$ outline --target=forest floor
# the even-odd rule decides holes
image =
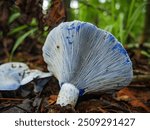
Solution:
[[[132,113],[139,112],[137,113],[150,112],[150,65],[147,58],[141,57],[140,60],[136,56],[136,51],[128,50],[129,53],[133,62],[134,74],[134,79],[130,85],[111,95],[111,94],[102,93],[96,94],[87,94],[79,98],[78,102],[75,108],[73,108],[69,105],[64,107],[60,107],[60,105],[56,105],[56,100],[60,89],[58,83],[57,79],[53,77],[50,80],[45,86],[41,93],[34,93],[33,88],[33,84],[26,85],[15,91],[0,91],[0,113],[29,113],[33,112],[34,113],[61,112],[71,112],[88,113],[93,112],[104,113],[109,112],[113,113],[117,112]],[[31,45],[29,40],[28,42],[20,46],[14,56],[12,61],[19,61],[28,64],[30,68],[34,68],[39,69],[43,71],[47,71],[46,66],[43,60],[42,55],[42,45],[36,43]],[[1,45],[0,50],[0,64],[8,62],[8,50]]]

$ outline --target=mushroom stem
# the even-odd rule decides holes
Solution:
[[[60,104],[61,106],[65,106],[69,104],[70,104],[74,107],[75,106],[78,99],[79,94],[79,90],[72,84],[68,83],[64,83],[61,88],[58,96],[56,104]]]

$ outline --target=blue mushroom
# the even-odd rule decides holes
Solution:
[[[58,96],[57,103],[63,106],[70,104],[73,106],[75,106],[79,96],[82,96],[83,94],[104,91],[118,90],[129,84],[133,78],[133,74],[132,63],[126,51],[120,42],[110,33],[104,30],[98,28],[92,24],[86,22],[76,21],[70,22],[64,22],[59,25],[52,30],[47,37],[47,38],[43,47],[43,55],[44,59],[48,66],[48,69],[58,80],[61,88]]]

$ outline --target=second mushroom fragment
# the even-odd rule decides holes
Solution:
[[[0,91],[9,91],[16,90],[21,86],[25,85],[31,82],[35,83],[34,84],[34,91],[37,92],[41,91],[46,83],[48,82],[51,75],[51,73],[42,72],[42,71],[34,69],[29,69],[29,68],[25,63],[19,62],[7,62],[9,63],[5,63],[1,65],[0,66]]]
[[[58,80],[61,88],[58,96],[57,103],[63,106],[70,104],[73,106],[75,106],[79,96],[84,95],[82,94],[102,91],[107,91],[118,90],[126,86],[131,82],[133,75],[132,67],[132,63],[126,51],[123,47],[121,43],[110,33],[104,30],[100,29],[93,25],[89,23],[77,21],[67,22],[62,23],[51,31],[48,36],[43,47],[43,55],[44,59],[48,66],[48,69]]]

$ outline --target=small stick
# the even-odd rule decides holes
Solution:
[[[13,98],[0,98],[0,100],[6,100],[19,101],[23,101],[25,99]]]
[[[132,82],[147,81],[150,81],[150,74],[146,75],[136,75],[133,77],[133,81]]]

